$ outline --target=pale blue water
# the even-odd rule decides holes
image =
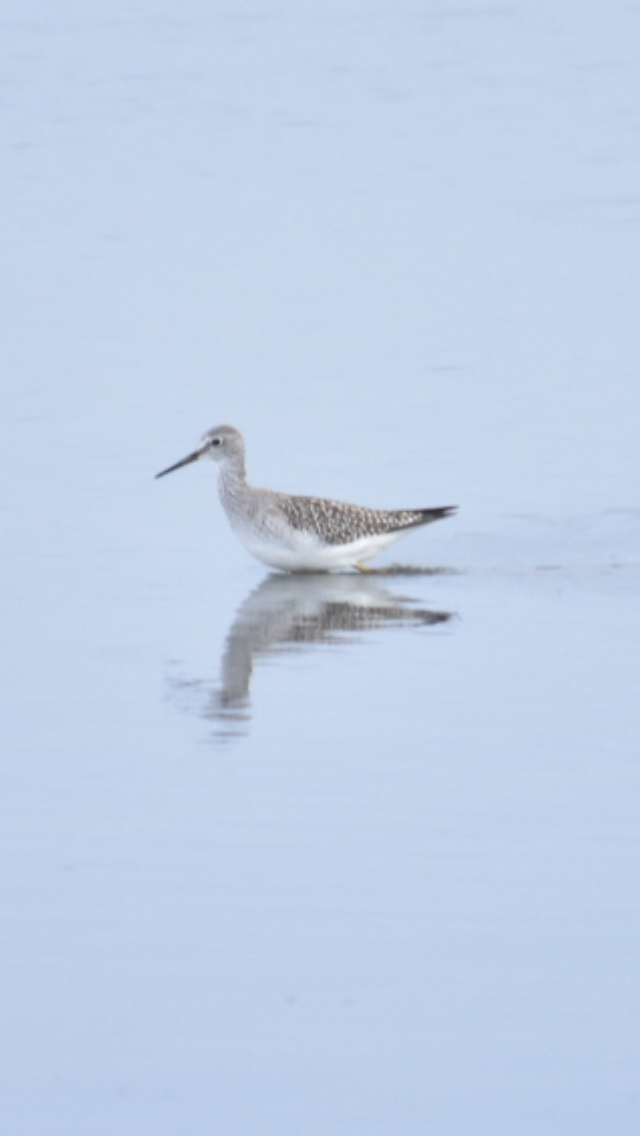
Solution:
[[[75,2],[31,2],[2,22],[3,591],[2,722],[0,1115],[3,1130],[22,1136],[392,1134],[579,1136],[637,1133],[640,958],[637,672],[640,586],[638,315],[638,12],[618,3],[379,7],[371,3],[112,5],[98,14]],[[152,475],[188,451],[204,430],[226,419],[244,431],[255,483],[385,506],[459,504],[460,516],[398,543],[380,562],[447,570],[430,574],[295,579],[271,576],[235,542],[215,498],[214,470],[195,466],[156,484]]]

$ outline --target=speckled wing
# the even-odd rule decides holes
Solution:
[[[290,525],[297,530],[312,532],[328,545],[344,545],[364,537],[394,532],[430,523],[445,518],[455,512],[456,507],[445,507],[410,510],[377,510],[328,499],[299,496],[278,495],[280,507]]]

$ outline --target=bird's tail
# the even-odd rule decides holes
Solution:
[[[429,508],[416,510],[419,516],[415,523],[418,526],[444,519],[453,515],[457,512],[458,506],[448,506],[444,507]]]

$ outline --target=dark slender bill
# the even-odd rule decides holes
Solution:
[[[195,451],[195,452],[154,476],[156,479],[164,476],[169,473],[174,471],[186,465],[198,460],[201,455],[201,451]]]

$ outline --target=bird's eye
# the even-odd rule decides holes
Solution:
[[[217,437],[212,439],[211,444],[214,446],[219,446],[221,443],[221,438]]]

